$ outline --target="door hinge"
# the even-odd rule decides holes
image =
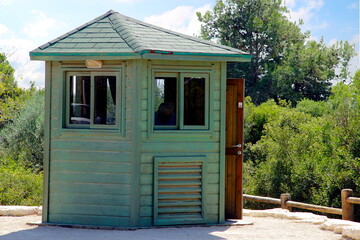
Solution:
[[[238,108],[243,108],[243,102],[238,102]]]

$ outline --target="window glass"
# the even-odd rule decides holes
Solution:
[[[185,77],[184,80],[184,125],[205,125],[205,78],[197,78]]]
[[[116,113],[116,76],[95,76],[94,81],[95,81],[94,88],[94,124],[115,125]]]
[[[69,120],[70,124],[90,124],[90,86],[91,82],[90,80],[90,76],[70,76],[70,109]]]
[[[155,92],[154,90],[155,98],[154,104],[155,114],[155,125],[159,125],[176,126],[177,122],[176,120],[177,112],[177,79],[173,77],[169,77],[165,78],[155,78]]]

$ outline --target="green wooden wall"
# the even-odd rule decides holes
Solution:
[[[120,129],[114,130],[66,129],[64,124],[65,108],[65,71],[86,70],[83,61],[46,62],[46,116],[47,114],[45,137],[45,177],[43,222],[70,224],[83,224],[113,226],[150,226],[154,224],[154,163],[156,157],[185,157],[190,160],[195,156],[201,156],[206,167],[206,181],[202,186],[205,191],[203,212],[206,223],[215,223],[223,221],[223,188],[224,140],[224,125],[225,63],[211,62],[127,60],[128,61],[105,61],[103,69],[115,69],[121,72],[122,80],[121,93]],[[154,131],[151,120],[153,112],[151,98],[152,90],[153,68],[173,70],[178,69],[185,72],[205,72],[211,74],[210,93],[210,130],[178,131]]]

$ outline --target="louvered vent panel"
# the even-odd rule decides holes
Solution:
[[[160,225],[183,224],[191,224],[204,222],[204,161],[204,157],[178,157],[168,158],[160,157],[155,159],[154,204],[154,225]]]

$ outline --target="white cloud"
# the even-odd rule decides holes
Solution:
[[[211,10],[210,4],[207,4],[199,8],[195,8],[191,6],[179,6],[174,9],[165,12],[159,15],[153,15],[145,18],[144,21],[164,28],[185,34],[193,36],[199,34],[200,32],[201,23],[197,19],[196,12],[204,13],[209,10]]]
[[[350,40],[350,44],[355,44],[355,45],[357,56],[351,59],[350,64],[350,71],[353,75],[355,72],[355,71],[360,69],[360,34],[356,34],[358,35],[354,35],[352,39]]]
[[[114,1],[119,3],[130,4],[138,1],[136,0],[114,0]]]
[[[294,8],[296,5],[296,0],[284,0],[284,2],[287,8]]]
[[[354,2],[347,6],[348,9],[358,9],[359,7],[359,3],[358,2]]]
[[[36,44],[30,40],[20,38],[14,35],[10,35],[7,39],[0,38],[0,46],[2,46],[1,52],[4,52],[10,55],[8,59],[10,63],[15,70],[15,77],[18,82],[18,85],[25,88],[30,87],[30,81],[35,82],[36,86],[44,86],[44,67],[42,62],[30,61],[28,52],[36,48]]]
[[[63,28],[64,24],[53,19],[47,16],[43,12],[35,10],[31,10],[33,18],[29,22],[25,24],[21,33],[20,32],[16,33],[10,29],[5,25],[0,25],[0,46],[2,47],[1,52],[9,53],[10,55],[8,59],[10,63],[15,70],[15,76],[19,86],[26,88],[30,86],[30,82],[35,82],[35,86],[44,86],[44,63],[37,61],[30,61],[29,52],[53,37],[52,35],[57,34],[58,30]]]
[[[330,40],[327,45],[330,46],[331,46],[337,43],[338,40],[334,38]]]
[[[317,11],[322,8],[324,4],[324,0],[297,0],[301,5],[301,7],[296,9],[295,10],[295,6],[300,5],[295,3],[295,0],[290,0],[290,4],[286,4],[289,9],[290,13],[290,19],[294,21],[298,21],[300,19],[304,20],[305,23],[308,23],[315,15],[316,11]]]
[[[26,24],[23,30],[24,33],[33,38],[38,37],[45,37],[49,35],[49,31],[55,27],[57,23],[54,19],[47,17],[43,12],[36,10],[32,10],[32,14],[35,15],[35,21],[31,23]]]
[[[1,45],[0,51],[6,54],[9,61],[11,65],[15,70],[15,77],[17,81],[19,86],[25,88],[30,87],[30,81],[34,81],[36,86],[44,86],[44,67],[42,62],[38,62],[30,61],[29,56],[29,52],[37,47],[37,44],[32,40],[24,38],[16,34],[12,31],[5,25],[0,25],[0,47]]]
[[[10,5],[16,1],[13,0],[1,0],[0,3],[0,5],[6,6]]]
[[[10,30],[6,25],[0,24],[0,35],[7,35],[12,33]]]

